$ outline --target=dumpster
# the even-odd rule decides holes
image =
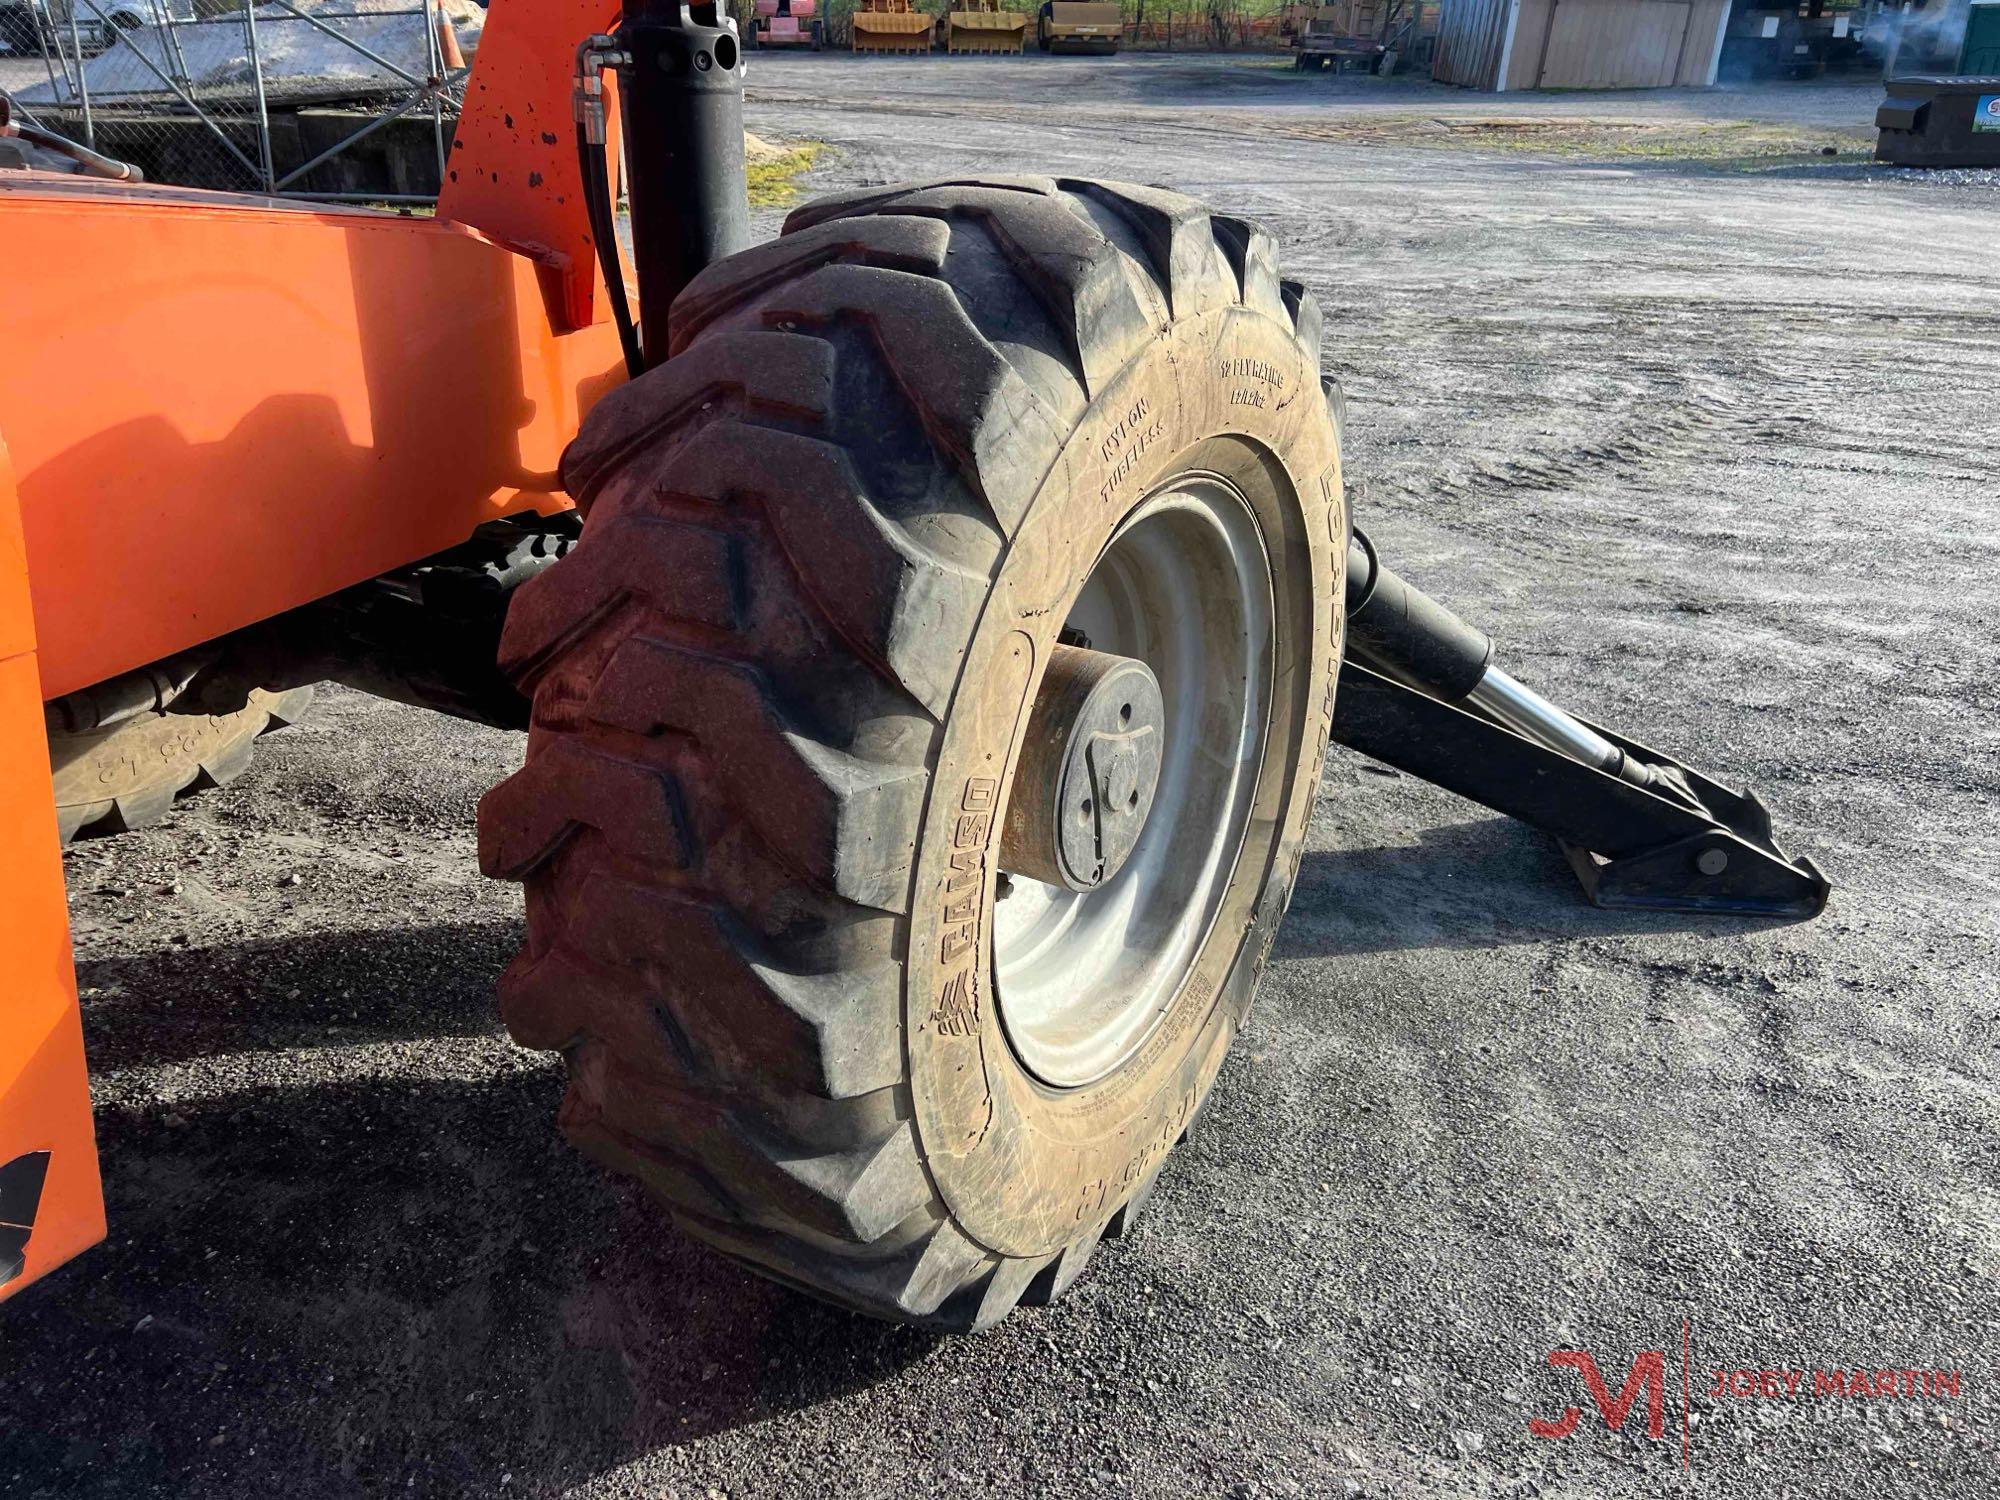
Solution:
[[[2000,76],[1919,76],[1888,80],[1886,98],[1877,113],[1878,140],[1875,154],[1876,160],[1897,165],[1928,167],[2000,166]]]

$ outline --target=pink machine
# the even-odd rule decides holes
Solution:
[[[816,17],[816,0],[755,0],[754,14],[750,23],[750,43],[751,47],[808,45],[816,52],[823,47],[823,22]]]

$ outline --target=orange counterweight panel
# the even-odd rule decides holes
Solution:
[[[54,807],[16,489],[4,441],[0,439],[0,852],[0,952],[5,954],[4,978],[0,978],[0,1301],[103,1237],[105,1227]]]
[[[584,411],[624,378],[615,329],[606,322],[554,333],[536,262],[456,223],[376,212],[309,208],[253,198],[0,173],[9,275],[0,278],[0,322],[8,341],[0,369],[0,425],[13,449],[44,691],[50,698],[187,648],[461,542],[478,524],[509,513],[562,507],[555,464]]]

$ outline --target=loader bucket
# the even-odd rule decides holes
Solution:
[[[951,10],[947,17],[946,40],[948,54],[1020,54],[1025,49],[1028,21],[1027,15],[1002,10],[995,0],[972,0],[965,8]]]
[[[1118,5],[1107,0],[1050,0],[1041,11],[1041,42],[1044,51],[1089,53],[1107,55],[1116,52],[1122,33],[1122,16]]]
[[[852,16],[853,35],[852,48],[857,52],[926,53],[931,49],[934,18],[913,9],[911,0],[863,0]]]

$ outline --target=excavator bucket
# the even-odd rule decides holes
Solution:
[[[946,42],[948,54],[1019,54],[1024,51],[1028,24],[1028,16],[1002,9],[996,0],[969,0],[965,7],[952,10],[947,17]]]
[[[852,49],[857,52],[926,53],[931,49],[934,18],[914,9],[911,0],[862,0],[852,15]]]

